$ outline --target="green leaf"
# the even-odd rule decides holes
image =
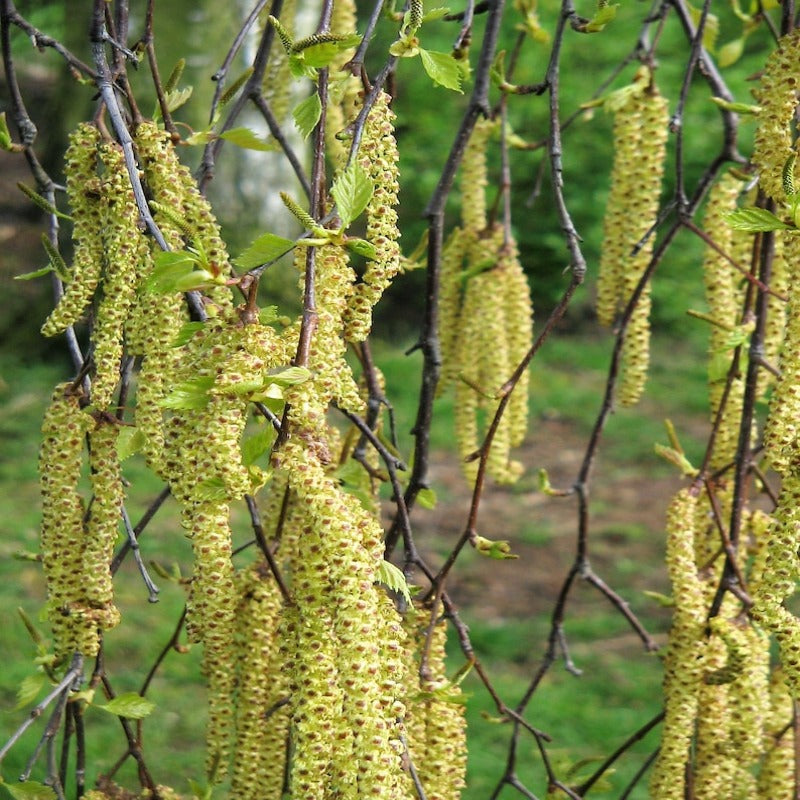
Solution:
[[[368,241],[363,239],[349,239],[344,243],[349,251],[355,254],[374,261],[377,257],[377,251],[374,245]]]
[[[277,434],[272,425],[263,425],[260,431],[242,441],[242,461],[245,466],[249,466],[255,463],[259,458],[270,450],[275,440]]]
[[[220,134],[219,138],[229,141],[233,144],[241,148],[259,151],[269,151],[273,149],[273,144],[261,138],[251,129],[244,127],[238,127],[226,131]]]
[[[725,214],[724,218],[733,229],[750,232],[762,232],[793,229],[793,226],[786,224],[769,211],[765,209],[751,207],[741,209]]]
[[[297,105],[292,113],[295,125],[305,141],[311,134],[321,118],[322,108],[320,98],[317,92],[315,92]]]
[[[187,292],[201,289],[218,283],[210,272],[203,270],[195,270],[176,279],[170,292]]]
[[[8,151],[12,150],[13,143],[7,123],[6,118],[6,112],[2,112],[0,115],[0,149]]]
[[[474,545],[475,549],[481,554],[488,557],[499,560],[515,559],[519,556],[512,554],[510,545],[507,540],[491,540],[479,535],[475,537]]]
[[[224,480],[218,476],[201,481],[196,488],[196,496],[198,500],[214,503],[218,503],[226,501],[229,495]]]
[[[140,428],[129,426],[120,427],[116,444],[117,454],[119,461],[123,461],[141,450],[147,440]]]
[[[186,250],[179,251],[160,252],[155,255],[153,269],[144,283],[144,291],[156,293],[169,293],[174,292],[177,281],[191,273],[199,260],[197,255]]]
[[[706,16],[705,26],[703,32],[703,39],[702,44],[704,48],[710,52],[714,51],[716,41],[719,31],[719,17],[709,12]],[[687,3],[694,27],[699,25],[702,14],[701,10]]]
[[[290,72],[293,78],[298,79],[307,78],[315,82],[317,75],[317,71],[314,67],[307,65],[304,59],[303,53],[297,54],[292,53],[289,57],[289,66]]]
[[[373,195],[374,186],[366,171],[354,160],[336,179],[331,189],[331,194],[336,204],[338,213],[344,229],[363,212]]]
[[[434,83],[463,94],[461,86],[463,75],[462,67],[459,63],[451,54],[431,51],[420,48],[419,53],[425,70]]]
[[[183,106],[191,97],[193,93],[193,86],[188,86],[182,89],[176,89],[167,93],[165,97],[168,110],[173,112]]]
[[[192,321],[184,324],[179,331],[172,344],[173,347],[180,347],[185,345],[193,338],[195,334],[203,328],[204,323],[200,321]]]
[[[358,46],[361,40],[361,36],[357,34],[350,34],[338,41],[319,42],[305,46],[302,41],[294,45],[296,55],[301,55],[306,65],[310,67],[319,68],[327,67],[336,56],[341,52],[352,49]]]
[[[740,37],[729,42],[720,48],[717,59],[719,67],[723,68],[731,65],[738,61],[742,55],[744,50],[744,37]]]
[[[291,250],[295,245],[294,241],[270,233],[266,233],[253,241],[245,251],[234,260],[235,265],[245,270],[252,269],[276,260]]]
[[[614,5],[605,5],[599,8],[595,15],[583,28],[584,32],[588,33],[601,32],[616,16],[619,5]]]
[[[111,714],[129,719],[142,719],[148,716],[155,708],[156,704],[135,692],[127,692],[119,695],[107,703],[95,706]]]
[[[277,320],[279,316],[278,311],[278,306],[272,305],[259,309],[259,322],[263,325],[268,325]]]
[[[268,379],[264,383],[274,384],[284,387],[303,383],[309,380],[312,375],[311,371],[304,367],[287,367],[274,372],[270,370]]]
[[[413,601],[407,581],[402,571],[393,564],[384,560],[379,564],[377,575],[377,581],[383,584],[391,590],[401,594],[409,604]]]
[[[422,18],[423,23],[433,21],[437,21],[450,13],[450,7],[437,7],[430,10],[425,13]]]
[[[176,384],[168,396],[160,400],[161,407],[176,410],[200,410],[206,407],[209,401],[209,393],[214,383],[214,376],[202,376],[192,380]]]
[[[2,783],[14,800],[55,800],[56,794],[54,790],[50,787],[34,781],[28,781],[19,783]]]
[[[213,789],[212,784],[204,785],[192,779],[187,779],[193,796],[197,800],[211,800]]]
[[[15,276],[14,275],[14,280],[20,280],[25,281],[34,279],[48,274],[54,271],[52,265],[48,265],[44,267],[34,271]]]
[[[17,702],[13,710],[18,711],[33,702],[36,698],[45,684],[46,680],[44,673],[34,673],[36,674],[26,676],[17,688]]]
[[[437,501],[437,496],[434,490],[430,488],[422,488],[417,495],[417,501],[422,508],[431,509],[435,508]]]
[[[656,454],[678,467],[683,476],[692,477],[696,475],[697,471],[683,453],[673,448],[656,443],[654,447]]]

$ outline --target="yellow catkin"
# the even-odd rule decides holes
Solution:
[[[778,365],[781,345],[784,337],[787,319],[787,304],[784,298],[791,294],[791,280],[797,271],[796,265],[787,263],[787,251],[796,252],[797,248],[786,244],[790,234],[776,231],[774,241],[774,252],[771,271],[770,287],[775,294],[770,294],[767,299],[767,316],[763,343],[765,360],[774,367]],[[757,397],[763,399],[776,380],[774,372],[763,367],[758,373]]]
[[[345,165],[349,150],[346,139],[339,138],[348,123],[355,118],[357,98],[362,85],[359,78],[343,68],[355,53],[355,48],[338,51],[329,65],[329,102],[325,117],[326,151],[333,164],[339,169]],[[354,0],[338,0],[333,7],[330,26],[331,33],[338,35],[355,34],[357,26],[356,6]]]
[[[99,304],[94,328],[92,332],[93,358],[95,369],[91,399],[93,405],[101,410],[108,406],[119,379],[119,371],[122,358],[124,329],[134,303],[141,272],[149,262],[149,247],[139,228],[139,213],[130,184],[121,147],[115,144],[106,144],[100,147],[100,154],[105,170],[102,190],[107,199],[104,218],[103,239],[106,257],[106,267],[103,279],[103,297]]]
[[[707,247],[704,257],[703,268],[706,300],[710,315],[719,324],[711,326],[709,346],[709,392],[711,419],[715,419],[722,399],[732,355],[731,330],[739,323],[741,314],[737,285],[741,275],[715,248]],[[704,231],[724,253],[731,255],[733,232],[725,219],[725,214],[734,210],[743,185],[741,180],[728,173],[712,188],[704,219]],[[716,437],[711,466],[715,471],[732,461],[736,451],[743,398],[743,380],[737,376],[732,383]]]
[[[39,467],[42,502],[41,552],[47,587],[47,611],[53,632],[55,653],[62,660],[77,650],[89,657],[96,655],[98,647],[98,626],[86,603],[84,561],[84,503],[77,487],[81,475],[85,437],[92,424],[92,418],[81,411],[79,398],[66,382],[56,387],[43,421]]]
[[[113,603],[113,591],[110,565],[119,531],[124,493],[117,449],[119,426],[115,420],[101,417],[96,421],[96,426],[89,434],[91,481],[93,496],[87,528],[84,555],[85,588],[88,605],[93,609],[102,628],[109,628],[118,623],[119,613]]]
[[[783,673],[778,669],[772,673],[769,689],[769,711],[765,721],[764,756],[758,778],[758,800],[795,800],[795,747],[793,725],[793,703],[785,682]]]
[[[800,31],[795,30],[780,39],[778,47],[768,58],[756,96],[761,108],[757,116],[758,126],[755,133],[752,160],[759,172],[759,181],[764,193],[781,205],[785,200],[782,178],[784,165],[793,153],[793,132],[794,114],[797,103],[800,55]]]
[[[375,247],[376,257],[368,262],[362,281],[356,285],[348,302],[348,310],[345,320],[345,338],[352,341],[363,341],[372,327],[372,309],[400,269],[399,233],[396,208],[398,203],[399,179],[398,163],[399,155],[394,134],[394,113],[389,106],[390,96],[382,91],[376,99],[365,124],[363,139],[358,154],[358,161],[370,177],[374,185],[374,191],[366,210],[367,222],[366,239]]]
[[[88,306],[100,280],[103,262],[102,223],[102,196],[97,170],[97,150],[100,138],[97,129],[83,122],[70,136],[70,142],[65,157],[66,191],[74,221],[73,234],[74,252],[70,278],[62,297],[42,327],[42,335],[53,336],[79,320]]]
[[[457,353],[460,336],[459,327],[459,318],[464,286],[462,276],[466,239],[462,229],[456,227],[443,245],[440,273],[440,285],[438,315],[438,336],[440,345],[442,366],[440,379],[436,394],[441,395],[457,378],[458,368]]]
[[[266,563],[260,563],[237,575],[238,604],[236,614],[237,630],[236,653],[239,686],[236,701],[236,756],[232,772],[231,797],[237,800],[280,800],[283,788],[287,749],[288,725],[288,678],[281,662],[281,651],[276,634],[280,620],[281,604],[280,593]]]
[[[687,489],[683,489],[672,499],[667,516],[667,549],[666,558],[675,604],[668,645],[664,660],[664,682],[665,716],[663,724],[661,745],[650,782],[650,794],[653,800],[683,800],[685,789],[685,769],[697,714],[699,689],[703,671],[705,612],[702,584],[698,576],[695,558],[696,499]]]
[[[461,214],[463,230],[474,236],[478,235],[487,227],[487,219],[485,191],[488,184],[486,152],[489,140],[496,126],[493,121],[481,118],[476,123],[464,152],[461,168],[460,190],[461,194]]]

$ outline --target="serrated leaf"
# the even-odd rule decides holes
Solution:
[[[292,112],[294,123],[304,140],[307,139],[317,125],[321,117],[322,109],[320,98],[317,92],[315,92],[299,103]]]
[[[246,250],[233,261],[235,265],[245,270],[253,269],[267,263],[274,261],[292,249],[295,245],[294,241],[270,233],[266,233],[253,241]]]
[[[38,673],[26,676],[19,685],[16,692],[17,702],[13,710],[18,711],[33,702],[36,698],[45,684],[46,680],[44,673]]]
[[[273,305],[259,309],[259,315],[258,315],[260,324],[264,325],[268,325],[275,321],[279,318],[278,307]]]
[[[393,564],[384,560],[379,564],[377,575],[377,581],[385,585],[391,590],[401,594],[410,605],[412,601],[412,598],[407,581],[402,571]]]
[[[729,42],[720,48],[717,58],[718,65],[722,68],[732,65],[739,60],[743,53],[744,49],[744,37],[740,37]]]
[[[195,270],[176,279],[171,289],[163,293],[172,292],[187,292],[209,287],[217,283],[211,273],[205,270]]]
[[[245,439],[242,443],[242,462],[245,466],[249,466],[255,463],[259,458],[270,450],[277,434],[272,425],[266,425],[255,434]]]
[[[179,331],[172,344],[173,347],[180,347],[186,345],[194,336],[198,331],[202,330],[204,323],[200,321],[192,321],[184,324]]]
[[[426,12],[422,18],[423,23],[427,22],[436,21],[442,18],[450,13],[450,7],[436,7]]]
[[[369,260],[375,260],[377,257],[377,251],[374,245],[368,241],[363,239],[348,239],[345,244],[348,250],[353,253]]]
[[[160,252],[155,255],[153,269],[144,284],[145,291],[156,293],[168,293],[176,291],[175,286],[179,280],[192,272],[199,259],[197,255],[186,250],[177,251]]]
[[[14,800],[55,800],[56,794],[52,788],[43,784],[33,781],[27,781],[18,783],[5,783],[3,784]]]
[[[130,426],[125,426],[120,428],[118,435],[116,444],[117,454],[119,461],[123,461],[141,450],[146,442],[146,437],[139,428]]]
[[[293,53],[289,57],[289,67],[292,77],[296,79],[307,78],[313,81],[317,79],[317,70],[313,67],[306,64],[302,53],[298,54]]]
[[[606,5],[600,8],[592,19],[585,25],[584,30],[587,33],[601,32],[616,16],[619,5],[614,5]]]
[[[196,486],[196,498],[202,501],[213,503],[223,502],[228,499],[228,492],[225,484],[222,478],[218,477],[204,479]]]
[[[7,125],[6,116],[6,112],[2,112],[0,115],[0,149],[10,151],[13,144],[9,129]]]
[[[200,410],[206,407],[209,401],[209,393],[214,383],[214,376],[202,376],[195,379],[177,384],[167,396],[160,401],[160,405],[164,408],[179,410]]]
[[[322,42],[303,47],[301,51],[296,51],[298,55],[302,54],[303,59],[308,67],[321,68],[327,67],[336,56],[341,52],[357,47],[361,40],[361,36],[357,34],[351,34],[340,41],[330,42]]]
[[[312,375],[311,371],[304,367],[288,367],[274,372],[270,370],[268,381],[269,383],[284,387],[303,383],[309,380]]]
[[[793,229],[794,227],[783,222],[768,210],[754,207],[748,207],[725,213],[724,218],[733,229],[750,232],[762,232]]]
[[[374,189],[373,183],[365,170],[354,160],[336,179],[331,189],[331,194],[336,204],[338,214],[342,222],[342,227],[346,229],[365,209],[372,197]]]
[[[122,693],[105,704],[94,706],[114,715],[130,719],[142,719],[148,716],[156,707],[155,703],[135,692]]]
[[[173,112],[183,106],[191,97],[193,93],[193,86],[188,86],[181,89],[176,89],[167,93],[166,96],[167,107],[170,112]]]
[[[25,281],[34,279],[52,273],[53,269],[51,265],[49,265],[34,271],[15,276],[14,275],[14,280],[20,280]]]
[[[437,495],[433,489],[427,487],[420,489],[416,498],[420,506],[427,509],[435,509],[437,502]]]
[[[238,127],[226,131],[220,134],[219,138],[226,140],[241,148],[259,151],[269,151],[273,149],[272,143],[261,138],[251,129],[244,127]]]
[[[425,50],[420,48],[419,53],[425,70],[434,83],[463,94],[462,86],[463,72],[461,65],[451,54]]]

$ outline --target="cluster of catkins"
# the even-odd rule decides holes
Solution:
[[[665,715],[662,742],[650,784],[653,800],[683,800],[690,769],[693,796],[700,800],[723,797],[763,800],[789,800],[795,796],[795,741],[793,705],[800,696],[800,621],[787,606],[800,576],[797,535],[800,524],[800,455],[797,418],[800,413],[800,333],[796,266],[800,252],[800,235],[794,228],[761,235],[761,247],[771,247],[770,293],[763,325],[763,357],[774,369],[762,369],[754,393],[760,400],[772,389],[763,437],[764,462],[781,478],[781,490],[772,513],[750,508],[745,499],[734,500],[732,484],[725,476],[735,463],[742,436],[757,444],[757,430],[742,431],[745,362],[733,363],[734,353],[755,326],[744,314],[748,291],[741,272],[751,270],[755,237],[732,226],[728,214],[735,209],[745,181],[733,171],[723,176],[710,193],[704,226],[715,247],[708,247],[703,265],[711,330],[709,378],[711,409],[716,431],[709,466],[719,478],[705,489],[684,489],[674,498],[667,519],[667,561],[673,588],[674,615],[665,661]],[[778,217],[789,216],[793,191],[786,164],[791,164],[800,37],[796,31],[782,39],[776,52],[769,58],[757,94],[760,106],[753,158],[762,194],[773,202]],[[735,549],[736,570],[750,601],[745,603],[730,592],[716,598],[723,570],[726,520],[731,519],[735,501],[741,504],[741,522]],[[718,607],[718,613],[709,620],[709,609]]]
[[[458,687],[450,684],[444,672],[445,623],[423,607],[400,614],[380,582],[384,535],[377,514],[375,475],[353,460],[354,436],[343,436],[327,420],[331,404],[363,414],[364,394],[344,356],[348,342],[364,340],[371,326],[372,308],[398,270],[397,154],[388,95],[380,95],[369,115],[359,156],[376,187],[366,211],[367,234],[375,253],[359,279],[346,246],[332,241],[315,249],[315,323],[304,363],[281,382],[297,351],[302,322],[263,324],[250,309],[236,308],[229,283],[235,280],[216,220],[166,133],[150,121],[132,131],[139,177],[168,248],[191,251],[211,278],[199,295],[207,319],[189,322],[183,295],[152,279],[157,250],[141,224],[121,149],[84,124],[72,136],[67,161],[67,190],[75,219],[73,268],[63,296],[42,330],[50,336],[66,329],[91,309],[91,368],[76,383],[57,386],[45,419],[41,463],[43,510],[42,552],[56,655],[63,663],[75,652],[96,656],[105,630],[118,622],[109,567],[124,512],[124,489],[116,440],[132,424],[148,466],[168,484],[194,555],[185,620],[188,639],[203,646],[203,670],[208,684],[207,779],[213,784],[230,775],[231,797],[249,800],[276,798],[415,798],[414,771],[430,799],[456,800],[465,780],[464,722]],[[233,504],[263,491],[262,521],[283,582],[280,586],[267,563],[235,565],[230,521]],[[267,439],[250,414],[254,402],[268,394],[274,403],[283,391],[285,433],[272,450],[269,470],[242,454],[248,431]],[[132,421],[122,401],[113,402],[125,361],[135,357],[139,367]],[[78,488],[87,444],[92,498],[85,502]],[[304,275],[307,251],[297,248],[296,266]],[[88,796],[114,797],[101,786]],[[173,791],[159,786],[159,796],[175,796]],[[337,477],[347,465],[348,482]]]
[[[614,158],[611,187],[606,210],[597,291],[597,315],[602,325],[611,326],[628,305],[644,275],[652,255],[654,238],[653,230],[658,212],[667,133],[667,102],[653,82],[650,71],[642,67],[633,83],[614,93],[605,103],[614,114]],[[649,364],[650,314],[650,288],[647,282],[642,288],[628,321],[622,353],[622,373],[618,393],[619,402],[626,407],[637,403],[643,393]]]
[[[461,186],[462,224],[452,232],[443,248],[438,326],[442,357],[441,391],[455,384],[455,419],[456,435],[465,475],[471,482],[476,478],[479,449],[498,408],[505,385],[532,346],[532,308],[529,285],[519,260],[516,242],[504,227],[488,218],[486,204],[487,168],[486,151],[496,123],[482,119],[477,122],[466,148],[462,165]],[[487,471],[498,483],[514,483],[522,474],[522,464],[510,457],[511,449],[521,444],[527,431],[528,407],[528,374],[525,370],[518,381],[494,435],[487,460]]]

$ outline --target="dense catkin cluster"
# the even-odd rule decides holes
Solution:
[[[697,716],[698,698],[703,672],[705,649],[704,629],[706,612],[703,589],[695,561],[695,542],[697,498],[687,489],[683,489],[672,500],[667,515],[667,565],[675,603],[668,647],[664,660],[664,689],[665,711],[661,745],[650,782],[650,793],[653,800],[683,800],[685,788],[685,770]]]
[[[767,60],[756,97],[761,107],[757,115],[758,125],[755,135],[752,161],[759,172],[759,183],[765,194],[781,205],[785,199],[783,180],[784,165],[793,153],[793,129],[794,113],[798,103],[797,96],[799,77],[798,64],[800,60],[800,30],[796,29],[780,39],[778,47]]]
[[[235,759],[232,773],[231,796],[237,800],[280,800],[283,791],[288,743],[288,677],[285,672],[278,633],[281,608],[280,594],[266,564],[260,563],[238,573],[236,583],[237,593],[235,654],[237,674]]]
[[[772,673],[769,688],[769,707],[764,726],[764,756],[758,778],[758,800],[792,800],[795,796],[795,732],[792,723],[794,716],[792,698],[788,690],[783,674],[779,668]]]
[[[498,224],[487,225],[485,191],[487,182],[486,148],[495,123],[480,119],[465,150],[461,178],[462,226],[453,232],[443,248],[440,278],[440,303],[438,325],[442,356],[441,391],[454,381],[456,397],[455,420],[456,434],[465,474],[469,480],[475,480],[478,450],[498,409],[506,384],[532,345],[532,307],[529,289],[514,238]],[[528,399],[528,374],[523,371],[496,429],[487,460],[488,473],[500,483],[514,483],[522,472],[522,465],[510,458],[510,450],[522,443],[527,429]]]
[[[372,323],[372,309],[398,272],[400,263],[399,233],[396,207],[398,203],[399,179],[398,163],[399,157],[393,124],[395,116],[389,105],[390,96],[382,91],[376,99],[365,124],[362,142],[358,154],[358,162],[370,177],[374,186],[374,192],[366,209],[367,223],[366,237],[376,250],[375,258],[369,261],[362,279],[354,288],[353,295],[349,300],[347,316],[345,320],[345,337],[352,341],[363,341],[369,333]]]
[[[354,47],[338,51],[331,62],[328,71],[329,87],[329,102],[326,109],[325,124],[326,153],[336,167],[341,168],[345,166],[349,150],[347,137],[342,135],[346,125],[353,120],[356,113],[361,80],[343,66],[354,56]],[[330,27],[330,32],[335,35],[343,36],[355,33],[357,25],[356,6],[354,0],[338,0],[333,5]]]
[[[740,274],[718,250],[709,246],[704,254],[703,269],[706,301],[712,321],[709,345],[709,394],[712,423],[719,413],[733,352],[731,338],[734,327],[740,323],[742,295],[740,288]],[[726,221],[725,214],[735,209],[744,182],[729,172],[712,188],[704,219],[704,230],[723,253],[731,254],[734,233]],[[733,378],[717,431],[711,465],[714,470],[732,462],[736,451],[744,392],[743,379],[738,375]]]
[[[431,621],[430,612],[421,609],[407,613],[404,623],[407,633],[406,645],[408,696],[406,723],[409,758],[414,766],[426,796],[432,800],[458,800],[465,785],[466,757],[466,727],[464,715],[464,700],[460,688],[447,679],[445,671],[445,649],[447,625],[444,620]]]
[[[644,274],[652,253],[654,237],[651,231],[658,212],[667,133],[667,102],[652,82],[650,72],[642,68],[633,84],[615,94],[609,103],[614,112],[614,160],[611,189],[607,207],[598,283],[597,313],[602,324],[611,325],[630,301]],[[634,405],[644,390],[649,360],[649,330],[650,292],[647,284],[641,292],[629,319],[622,355],[622,373],[618,394],[621,405]]]
[[[74,219],[73,238],[74,252],[70,278],[62,297],[41,328],[43,336],[52,336],[64,330],[82,317],[93,296],[101,276],[103,260],[103,245],[102,238],[103,196],[98,175],[98,148],[100,140],[99,132],[94,126],[83,123],[70,135],[70,143],[65,156],[66,191]]]

